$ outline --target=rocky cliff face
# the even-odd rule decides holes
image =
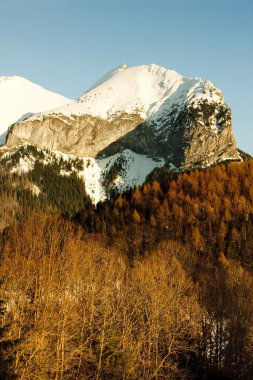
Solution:
[[[38,146],[43,149],[57,150],[69,154],[86,157],[95,157],[109,145],[116,141],[134,129],[142,122],[141,116],[135,114],[131,115],[123,114],[109,121],[96,116],[89,115],[73,116],[70,117],[61,115],[51,115],[37,119],[31,119],[18,124],[14,124],[9,131],[7,138],[7,146],[11,148],[17,146],[27,143]]]
[[[239,159],[239,156],[232,130],[231,115],[231,111],[229,107],[225,105],[209,104],[203,102],[198,104],[198,108],[189,107],[185,107],[178,112],[171,111],[161,119],[159,119],[159,132],[157,129],[157,121],[152,120],[141,123],[137,127],[106,147],[99,155],[105,154],[107,156],[117,153],[126,149],[130,149],[138,153],[164,158],[168,164],[170,163],[177,167],[191,167],[195,165],[206,166],[215,162],[219,162],[228,159]]]

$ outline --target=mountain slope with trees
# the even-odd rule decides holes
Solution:
[[[252,188],[253,168],[253,161],[250,157],[242,163],[230,162],[214,166],[204,170],[200,169],[178,173],[165,168],[155,170],[148,178],[145,184],[123,194],[116,195],[106,202],[97,205],[97,209],[85,209],[78,214],[77,218],[84,227],[91,231],[97,231],[104,232],[117,238],[122,232],[122,236],[133,236],[132,241],[137,254],[144,254],[148,246],[153,247],[159,240],[170,239],[178,240],[189,246],[200,255],[216,262],[223,253],[228,258],[237,259],[244,265],[252,268],[253,262],[252,250],[253,246],[252,234],[253,220],[253,192]]]
[[[0,299],[4,300],[5,310],[0,328],[4,327],[5,335],[0,345],[0,358],[8,375],[29,380],[35,376],[47,379],[116,379],[120,378],[181,379],[251,379],[253,375],[253,305],[252,298],[253,276],[253,194],[252,190],[253,160],[244,154],[244,162],[228,162],[205,169],[196,169],[192,171],[176,172],[166,168],[155,169],[144,185],[120,194],[112,194],[111,198],[95,207],[86,195],[82,181],[74,176],[62,177],[61,172],[68,162],[43,163],[39,161],[29,173],[14,173],[10,170],[1,171],[2,222],[5,217],[0,236],[0,277],[3,281],[0,291]],[[34,193],[34,183],[41,190]]]

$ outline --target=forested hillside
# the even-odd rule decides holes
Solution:
[[[215,166],[205,170],[197,170],[181,173],[171,172],[168,168],[156,169],[149,177],[146,184],[122,195],[116,195],[109,201],[98,205],[96,210],[89,207],[78,214],[78,219],[84,228],[94,232],[99,231],[117,239],[122,234],[124,242],[127,235],[133,247],[129,247],[129,254],[134,256],[145,253],[148,249],[155,246],[158,241],[171,239],[180,241],[201,257],[215,263],[222,256],[233,259],[237,259],[245,266],[252,268],[253,260],[253,159],[246,159],[243,163],[231,162]]]
[[[32,172],[25,174],[1,173],[2,221],[5,216],[0,237],[0,276],[1,280],[0,293],[1,306],[0,327],[0,378],[47,379],[253,379],[253,271],[253,160],[248,157],[242,162],[229,162],[206,169],[179,173],[164,168],[153,172],[144,185],[119,195],[115,194],[109,200],[94,207],[87,197],[82,183],[76,176],[63,178],[58,166],[36,164]],[[34,183],[41,190],[36,194]],[[50,177],[53,185],[47,185]]]

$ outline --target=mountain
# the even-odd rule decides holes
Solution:
[[[125,65],[107,74],[78,100],[60,108],[34,115],[10,126],[6,145],[0,148],[0,311],[1,315],[0,334],[0,378],[54,378],[77,379],[94,378],[109,379],[132,378],[253,379],[253,254],[253,159],[242,151],[238,153],[232,131],[231,110],[224,102],[223,95],[212,83],[183,77],[176,73],[153,65],[128,69]],[[114,189],[121,191],[134,186],[123,194],[112,194]],[[15,368],[14,376],[6,370]],[[17,341],[17,325],[20,333]]]
[[[20,146],[28,144],[36,146],[40,149],[48,149],[70,157],[74,155],[82,158],[84,169],[78,174],[85,179],[87,191],[95,203],[105,198],[113,187],[123,192],[126,188],[141,184],[153,169],[165,165],[175,168],[189,168],[197,166],[205,167],[228,159],[239,160],[240,158],[232,131],[231,110],[225,102],[223,93],[211,82],[196,78],[187,78],[171,70],[153,64],[128,68],[128,65],[122,65],[104,76],[77,100],[45,112],[41,112],[18,122],[9,129],[5,149],[13,151]]]
[[[19,122],[35,113],[48,110],[52,108],[58,107],[70,102],[71,100],[60,95],[49,91],[21,77],[17,76],[4,77],[0,77],[0,145],[4,143],[8,127],[15,122]]]

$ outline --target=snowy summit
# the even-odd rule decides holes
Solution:
[[[5,77],[0,77],[0,145],[4,143],[8,127],[12,124],[20,121],[26,118],[31,114],[46,111],[53,108],[58,107],[70,102],[71,100],[53,92],[47,90],[38,85],[18,76],[13,76]]]
[[[62,114],[66,116],[87,114],[99,117],[103,119],[109,119],[123,113],[140,115],[143,120],[147,119],[153,115],[164,105],[170,106],[170,103],[181,102],[198,97],[205,98],[203,97],[211,98],[216,97],[216,100],[221,100],[223,94],[209,81],[206,82],[199,78],[186,78],[179,74],[175,71],[153,64],[132,67],[128,67],[127,64],[123,64],[105,75],[77,100],[65,106],[52,110],[56,114]],[[52,112],[46,112],[47,115]]]

